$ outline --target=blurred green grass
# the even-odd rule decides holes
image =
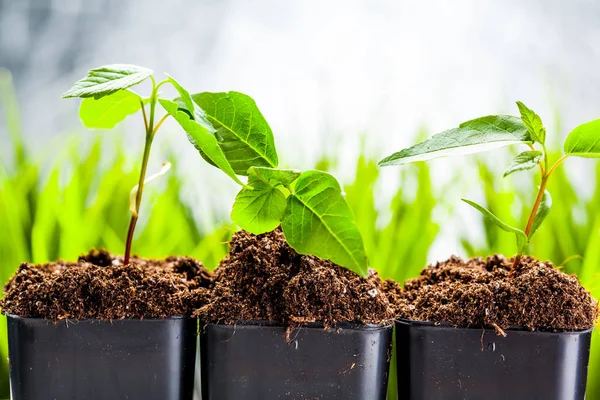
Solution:
[[[59,154],[36,154],[25,144],[19,118],[19,113],[9,75],[0,70],[0,99],[10,146],[0,153],[0,280],[6,281],[22,261],[38,263],[59,259],[74,259],[91,248],[103,247],[118,253],[122,252],[128,220],[128,193],[136,182],[138,153],[126,153],[122,142],[113,135],[98,136],[87,145],[78,137],[68,138]],[[459,204],[458,199],[445,199],[445,191],[435,187],[430,167],[423,163],[395,169],[397,191],[390,203],[379,208],[376,196],[378,184],[382,178],[374,158],[360,156],[352,179],[343,187],[364,238],[371,265],[385,278],[391,278],[400,282],[417,275],[426,264],[428,252],[438,237],[441,226],[434,213],[441,208],[453,210],[449,204]],[[600,292],[600,166],[590,163],[595,191],[591,197],[582,197],[562,168],[558,170],[549,187],[554,199],[553,211],[532,242],[530,253],[542,259],[548,259],[559,265],[568,258],[577,255],[562,267],[568,273],[578,273],[583,283],[598,299]],[[226,243],[235,228],[226,217],[209,231],[199,229],[190,205],[182,198],[183,181],[176,173],[172,173],[145,195],[145,213],[149,215],[139,226],[134,240],[133,251],[146,257],[163,257],[173,254],[184,254],[198,258],[211,268],[226,254]],[[520,188],[533,188],[510,179],[501,179],[501,172],[480,160],[479,169],[481,194],[490,210],[505,220],[517,223],[523,219],[532,194]],[[490,254],[496,252],[511,255],[515,248],[513,237],[481,220],[483,236],[475,245],[468,237],[459,238],[468,256]],[[8,396],[8,374],[5,318],[0,323],[0,397]],[[592,349],[588,399],[600,399],[600,383],[593,378],[600,373],[600,350],[596,344]],[[337,162],[328,155],[316,167],[325,170]],[[395,399],[395,380],[392,372],[389,399]],[[515,204],[521,207],[520,213],[514,213]]]

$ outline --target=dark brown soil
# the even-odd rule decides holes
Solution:
[[[277,230],[273,232],[256,236],[246,232],[237,232],[232,239],[229,253],[215,271],[214,289],[210,301],[195,313],[206,322],[219,322],[233,324],[240,320],[267,320],[281,323],[289,327],[311,322],[321,322],[327,327],[332,327],[339,322],[353,322],[367,324],[379,324],[390,323],[394,317],[392,308],[382,288],[382,281],[374,270],[368,278],[362,278],[348,270],[316,257],[297,254],[286,242],[282,232]]]
[[[61,261],[40,265],[22,264],[16,273],[5,286],[5,296],[1,303],[3,312],[23,317],[44,318],[54,321],[65,319],[87,319],[91,318],[108,320],[128,318],[160,318],[190,315],[192,310],[199,307],[206,299],[208,288],[212,280],[210,273],[195,259],[180,257],[170,257],[164,260],[150,260],[133,257],[130,264],[124,266],[122,257],[116,257],[103,250],[93,251],[74,262]]]
[[[553,267],[550,262],[541,262],[531,257],[523,257],[518,267],[511,271],[513,260],[498,256],[491,256],[486,259],[476,258],[465,261],[457,257],[430,266],[422,271],[420,277],[406,281],[404,291],[391,283],[386,283],[387,292],[391,300],[396,299],[396,312],[399,317],[412,320],[449,323],[461,327],[494,327],[500,333],[509,327],[533,330],[578,330],[592,328],[598,316],[598,304],[580,284],[575,276],[568,275]]]

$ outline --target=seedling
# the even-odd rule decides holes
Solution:
[[[516,144],[526,144],[530,149],[519,154],[503,175],[506,176],[518,171],[529,170],[540,166],[540,185],[524,230],[508,225],[484,207],[470,200],[461,199],[476,209],[500,228],[515,235],[517,246],[517,255],[514,262],[513,268],[518,265],[528,243],[550,211],[552,200],[550,194],[546,189],[550,177],[557,167],[570,156],[592,158],[600,158],[600,119],[585,123],[571,131],[564,144],[564,155],[551,165],[546,147],[546,130],[539,115],[520,102],[516,102],[520,112],[520,118],[506,115],[497,115],[487,116],[462,123],[459,127],[442,132],[427,140],[393,154],[380,161],[379,166],[400,165],[413,162],[425,161],[444,156],[470,154]]]
[[[129,65],[110,65],[91,70],[87,77],[77,82],[63,97],[83,97],[79,116],[87,128],[112,128],[127,116],[142,110],[146,135],[144,152],[138,186],[132,192],[131,220],[126,240],[125,263],[129,262],[134,229],[138,218],[144,184],[148,182],[146,171],[152,142],[157,131],[168,116],[172,116],[187,134],[189,140],[208,163],[218,168],[242,187],[233,206],[231,217],[242,228],[254,234],[269,232],[281,225],[287,241],[297,252],[330,260],[363,276],[368,276],[367,260],[362,239],[351,211],[344,198],[339,183],[332,175],[319,171],[301,171],[278,168],[279,162],[271,129],[253,99],[239,92],[217,93],[204,92],[192,95],[170,76],[157,84],[150,69]],[[150,78],[152,82],[151,96],[145,99],[127,89]],[[180,96],[173,100],[160,98],[158,89],[166,83],[171,84]],[[168,112],[154,124],[157,102]],[[247,183],[242,182],[240,177],[247,177]],[[147,105],[150,110],[148,119],[146,112]]]
[[[156,106],[159,95],[158,90],[162,85],[171,81],[171,77],[157,83],[150,69],[132,65],[114,64],[93,69],[89,71],[88,76],[76,82],[62,97],[66,98],[77,97],[83,98],[79,111],[79,115],[82,122],[87,128],[106,129],[111,129],[128,116],[141,110],[145,128],[145,143],[138,186],[132,189],[130,204],[131,218],[127,234],[124,263],[128,265],[130,258],[132,241],[139,214],[144,185],[167,171],[169,164],[164,165],[161,172],[146,180],[146,173],[152,142],[158,130],[168,116],[164,115],[156,122]],[[150,97],[144,98],[127,89],[144,81],[150,78],[152,85]],[[145,109],[149,107],[149,116]]]

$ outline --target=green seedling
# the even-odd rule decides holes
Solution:
[[[470,154],[516,144],[528,145],[529,149],[519,154],[505,172],[505,177],[515,172],[533,169],[539,166],[540,174],[540,185],[524,230],[509,225],[501,220],[484,207],[470,200],[461,199],[479,211],[487,218],[500,228],[515,235],[517,246],[517,255],[514,262],[514,266],[518,265],[528,243],[550,211],[552,200],[550,194],[546,189],[550,177],[557,167],[570,156],[592,158],[600,158],[600,119],[582,124],[570,132],[564,144],[564,155],[551,165],[546,147],[546,130],[539,116],[521,102],[517,102],[521,118],[505,115],[495,115],[482,117],[462,123],[459,127],[442,132],[427,140],[388,156],[379,162],[380,166],[400,165],[413,162],[424,161],[446,156]]]
[[[77,82],[63,97],[83,97],[79,116],[86,127],[110,129],[129,115],[142,110],[145,126],[146,140],[139,182],[132,192],[131,211],[132,215],[126,243],[125,263],[129,262],[133,234],[138,217],[144,183],[165,172],[168,165],[158,174],[146,180],[146,170],[152,141],[158,129],[169,115],[186,131],[189,140],[209,164],[221,170],[241,187],[232,210],[231,217],[240,227],[254,234],[269,232],[281,226],[287,241],[297,252],[330,260],[363,276],[368,276],[367,260],[362,238],[337,180],[329,174],[321,171],[300,171],[280,168],[272,131],[253,99],[239,92],[215,93],[204,92],[192,95],[170,76],[157,84],[150,69],[129,65],[111,65],[91,70],[87,77]],[[150,98],[143,98],[128,89],[149,78],[153,81]],[[172,100],[160,97],[158,88],[167,83],[174,87],[180,96]],[[166,112],[155,125],[156,104],[160,104]],[[145,107],[150,109],[148,118]]]
[[[337,180],[330,174],[320,171],[300,171],[280,168],[272,131],[253,99],[239,92],[190,94],[179,86],[177,90],[181,96],[173,101],[160,99],[160,103],[178,122],[205,160],[223,171],[242,187],[236,198],[231,215],[234,222],[242,228],[254,234],[269,232],[281,225],[286,240],[298,253],[315,255],[347,268],[362,276],[368,276],[367,260],[362,238]],[[241,183],[239,176],[247,177],[247,183]]]

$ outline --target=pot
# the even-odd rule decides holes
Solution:
[[[515,329],[506,330],[506,337],[499,336],[494,329],[470,328],[458,328],[426,322],[399,320],[396,324],[396,337],[398,392],[399,399],[443,399],[447,400],[482,399],[490,400],[511,399],[577,400],[585,398],[587,373],[592,330],[568,332],[550,332]]]
[[[385,400],[390,362],[393,326],[365,325],[350,323],[340,323],[333,329],[325,329],[321,323],[315,323],[292,329],[286,341],[286,327],[274,323],[258,321],[241,321],[234,325],[207,323],[201,331],[201,380],[203,400],[257,399],[264,400],[287,398],[294,399],[326,399]]]
[[[75,321],[65,320],[55,324],[42,318],[24,318],[7,314],[8,324],[10,379],[12,400],[84,399],[131,399],[192,400],[193,392],[197,329],[197,320],[183,317],[138,320],[130,319],[109,321],[91,319]]]

